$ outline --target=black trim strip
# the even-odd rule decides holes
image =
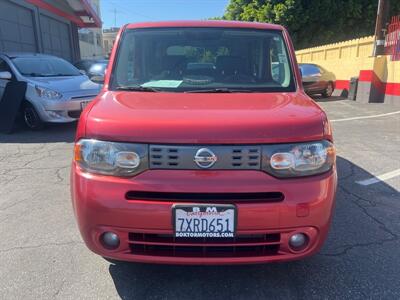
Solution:
[[[196,193],[174,192],[162,192],[140,191],[130,191],[126,193],[126,200],[138,200],[161,201],[175,201],[179,202],[192,201],[201,202],[214,201],[235,202],[233,203],[242,202],[280,202],[284,200],[284,195],[280,192],[266,192],[244,193]]]

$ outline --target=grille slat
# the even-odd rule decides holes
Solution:
[[[139,255],[162,256],[187,257],[238,257],[255,256],[278,255],[281,242],[281,237],[279,233],[275,233],[248,235],[240,235],[234,238],[226,239],[205,238],[201,239],[176,238],[172,235],[164,234],[155,234],[129,233],[129,241],[131,253]]]
[[[177,246],[183,246],[200,247],[198,246],[207,247],[217,247],[224,246],[228,247],[243,246],[255,246],[274,245],[278,245],[281,243],[277,242],[264,242],[244,243],[246,242],[238,243],[228,243],[224,242],[219,244],[205,243],[200,243],[202,244],[197,243],[181,242],[183,243],[177,242],[176,242],[172,245]],[[153,245],[162,245],[169,246],[172,244],[170,243],[157,242],[145,241],[130,241],[128,242],[132,244]]]

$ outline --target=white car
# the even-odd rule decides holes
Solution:
[[[8,82],[12,80],[22,81],[27,83],[27,90],[21,107],[21,111],[25,124],[31,129],[40,129],[45,122],[61,123],[72,122],[79,118],[81,112],[86,105],[99,93],[101,86],[93,82],[70,63],[60,58],[50,55],[31,53],[0,53],[0,100]]]

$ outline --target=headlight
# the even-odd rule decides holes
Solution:
[[[85,171],[98,174],[118,176],[133,176],[143,171],[148,168],[148,162],[147,155],[148,149],[147,145],[139,144],[121,143],[101,141],[90,139],[80,139],[75,145],[74,154],[74,158],[77,164]]]
[[[35,89],[38,96],[45,99],[50,100],[58,100],[62,98],[62,94],[56,91],[48,89],[43,87],[37,86],[35,86]]]
[[[336,156],[333,144],[328,141],[324,140],[323,141],[311,142],[306,143],[286,144],[269,145],[263,146],[263,169],[267,172],[278,177],[297,177],[306,176],[324,173],[331,169],[335,161]]]

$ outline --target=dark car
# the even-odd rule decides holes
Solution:
[[[335,85],[334,87],[335,78],[334,74],[328,71],[322,67],[318,65],[314,64],[298,64],[302,74],[302,80],[304,89],[308,95],[320,94],[324,97],[330,97],[334,91]]]
[[[108,60],[98,59],[84,59],[86,60],[81,60],[77,62],[74,64],[76,68],[85,72],[88,77],[93,81],[102,83],[104,79],[105,71],[107,67],[108,63]]]

